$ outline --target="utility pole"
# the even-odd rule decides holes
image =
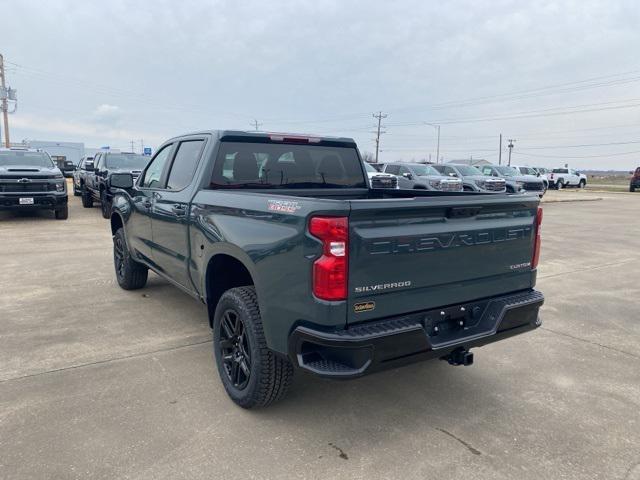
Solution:
[[[499,137],[499,165],[501,165],[502,146],[502,134],[500,134]]]
[[[375,163],[378,163],[379,155],[379,149],[380,137],[381,133],[385,133],[381,130],[382,125],[381,124],[382,119],[387,117],[387,114],[382,114],[381,110],[378,114],[372,114],[375,119],[376,117],[378,121],[377,125],[376,142],[376,148]]]
[[[261,123],[259,123],[257,119],[255,119],[249,124],[252,125],[255,129],[255,131],[259,131],[259,127],[263,124]]]
[[[131,153],[135,153],[135,146],[134,148],[135,141],[133,140],[132,139],[130,143],[131,145]]]
[[[510,167],[511,163],[512,148],[514,147],[513,142],[517,141],[514,139],[508,139],[509,143],[508,145],[509,151],[508,164]]]
[[[436,124],[432,124],[427,122],[422,122],[426,125],[431,126],[437,130],[437,142],[436,159],[435,163],[437,164],[440,163],[440,157],[439,153],[440,143],[440,125]]]
[[[140,139],[140,154],[144,154],[144,143],[143,139]]]
[[[3,114],[4,130],[4,136],[5,144],[6,148],[10,148],[9,126],[8,121],[8,111],[7,90],[5,80],[4,58],[0,53],[0,96],[2,99],[1,105],[1,109]]]

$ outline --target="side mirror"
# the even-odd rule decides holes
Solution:
[[[410,180],[413,178],[412,174],[407,172],[406,172],[402,174],[402,176]]]
[[[109,185],[114,188],[129,189],[133,187],[134,183],[132,174],[128,173],[115,173],[111,175],[109,181]]]

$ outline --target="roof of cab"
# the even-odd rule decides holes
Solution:
[[[340,137],[311,134],[285,132],[287,133],[276,132],[248,131],[234,130],[202,130],[179,135],[167,140],[167,141],[179,139],[183,137],[199,135],[212,135],[218,139],[222,139],[227,137],[236,138],[245,138],[270,139],[274,137],[285,138],[307,138],[318,139],[322,142],[351,143],[355,145],[355,141],[351,138],[347,137]]]

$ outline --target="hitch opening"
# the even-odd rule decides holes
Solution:
[[[471,352],[463,348],[458,348],[450,353],[448,356],[441,358],[447,360],[450,365],[457,366],[469,366],[473,364],[474,358],[474,354]]]

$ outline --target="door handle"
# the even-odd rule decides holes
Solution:
[[[172,211],[177,215],[185,215],[186,213],[186,208],[184,205],[180,204],[174,204],[172,207]]]

